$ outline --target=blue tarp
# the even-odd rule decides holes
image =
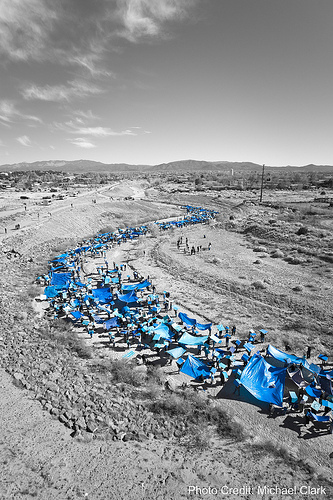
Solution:
[[[272,403],[278,406],[282,406],[286,373],[286,368],[278,368],[269,364],[260,354],[256,353],[250,360],[243,371],[240,380],[241,384],[256,398],[261,401]]]
[[[181,357],[186,351],[184,348],[180,347],[176,347],[176,348],[171,349],[165,352],[171,355],[174,359],[177,359]]]
[[[158,327],[153,329],[150,333],[154,333],[153,341],[154,340],[158,340],[161,338],[168,340],[171,340],[173,335],[172,334],[170,331],[169,327],[165,324],[160,324]]]
[[[267,349],[267,355],[268,355],[279,361],[283,363],[293,364],[297,364],[297,365],[301,364],[305,365],[305,358],[301,358],[291,354],[287,354],[271,345],[269,345]]]
[[[143,282],[131,284],[122,285],[122,290],[125,291],[136,290],[140,290],[148,287],[152,285],[151,284],[148,280],[144,280]]]
[[[148,280],[146,280],[138,284],[136,288],[139,290],[146,288],[152,285],[151,284]]]
[[[126,284],[122,285],[122,291],[132,291],[136,289],[138,285],[139,284],[127,284],[125,285]]]
[[[205,343],[207,341],[208,337],[208,336],[201,337],[197,337],[193,336],[188,333],[184,333],[179,340],[179,344],[188,345],[201,345]]]
[[[196,328],[198,328],[200,330],[204,330],[211,329],[212,325],[212,323],[206,324],[201,324],[197,322],[196,324]]]
[[[307,416],[315,421],[322,422],[330,422],[330,417],[328,416],[322,415],[318,415],[310,411],[308,411],[307,414]]]
[[[119,325],[118,318],[119,317],[112,317],[104,323],[105,329],[108,330]]]
[[[210,376],[210,367],[209,367],[202,361],[195,357],[189,354],[181,369],[180,368],[180,372],[185,374],[195,379],[197,379],[202,376],[205,378],[209,378]]]
[[[180,320],[187,324],[191,325],[192,326],[196,324],[196,319],[190,318],[184,313],[180,312],[178,316],[179,316]]]
[[[75,319],[80,319],[83,315],[80,311],[71,311],[70,315],[71,314]]]
[[[61,287],[66,288],[71,280],[71,276],[72,276],[70,272],[66,272],[64,273],[53,273],[51,278],[50,285],[53,286]]]
[[[200,330],[206,330],[211,328],[212,327],[212,323],[206,324],[202,324],[198,323],[196,319],[192,318],[190,318],[184,313],[180,312],[178,316],[179,316],[180,320],[189,325],[194,326],[194,325]]]
[[[45,294],[47,298],[52,298],[57,296],[60,291],[60,290],[58,287],[54,286],[49,286],[44,289],[44,296]]]
[[[137,302],[138,298],[133,290],[130,293],[126,294],[119,294],[118,292],[117,296],[120,301],[127,303]]]
[[[106,287],[105,288],[93,289],[92,292],[93,297],[103,304],[108,303],[112,300],[113,297],[111,292],[110,289],[111,288]]]

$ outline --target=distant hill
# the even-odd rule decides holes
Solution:
[[[222,161],[210,162],[202,160],[183,160],[155,165],[132,165],[123,163],[107,164],[90,160],[81,160],[72,161],[58,160],[39,161],[31,163],[24,162],[12,164],[7,164],[0,166],[0,172],[17,171],[26,171],[39,170],[44,171],[49,170],[58,171],[62,171],[70,173],[103,172],[113,173],[130,172],[157,172],[167,172],[174,173],[178,172],[231,171],[262,171],[262,165],[249,162],[234,162]],[[333,166],[329,165],[318,165],[310,164],[301,167],[293,166],[285,166],[281,167],[269,166],[265,167],[266,171],[270,170],[274,170],[294,172],[318,172],[333,173]]]

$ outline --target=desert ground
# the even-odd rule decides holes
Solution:
[[[108,252],[109,261],[122,262],[153,280],[158,294],[168,290],[174,303],[182,310],[204,322],[237,326],[237,338],[246,338],[249,330],[268,329],[266,342],[255,347],[260,350],[272,344],[283,351],[290,348],[294,355],[303,356],[311,344],[311,362],[318,363],[318,353],[327,354],[332,368],[332,318],[333,208],[313,201],[315,192],[272,191],[264,194],[264,204],[258,203],[258,193],[231,191],[209,196],[204,193],[169,194],[167,184],[153,189],[144,181],[125,180],[96,190],[82,189],[73,196],[42,205],[43,193],[29,193],[29,199],[21,199],[22,192],[4,191],[0,197],[0,262],[1,268],[0,397],[0,498],[7,499],[173,499],[201,498],[256,499],[333,498],[333,435],[303,425],[304,416],[293,412],[270,419],[265,404],[233,393],[229,385],[209,384],[197,391],[188,376],[175,373],[175,365],[160,367],[148,375],[140,365],[117,375],[110,367],[120,354],[112,349],[102,333],[91,340],[83,329],[70,326],[63,331],[49,315],[46,305],[37,299],[44,291],[36,282],[36,277],[45,273],[51,258],[100,232],[183,216],[182,204],[189,204],[219,211],[219,215],[211,223],[143,236],[135,243],[128,242]],[[80,433],[71,425],[83,409],[97,426]],[[178,237],[188,238],[190,245],[202,246],[202,251],[193,255],[177,250]],[[125,379],[131,369],[141,384]],[[98,262],[91,259],[85,266],[92,273]]]

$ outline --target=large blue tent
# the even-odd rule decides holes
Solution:
[[[205,378],[210,378],[210,368],[205,363],[199,359],[189,354],[186,360],[180,370],[180,372],[185,374],[195,379],[197,379],[202,376]]]
[[[254,396],[259,400],[262,401],[275,404],[278,406],[282,406],[286,373],[286,368],[278,368],[271,365],[257,352],[250,360],[243,371],[240,379],[240,383]]]

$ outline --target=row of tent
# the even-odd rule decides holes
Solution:
[[[131,313],[131,308],[140,306],[140,300],[135,292],[149,287],[151,284],[147,279],[138,283],[123,284],[120,292],[113,296],[109,287],[95,288],[87,291],[87,285],[80,282],[73,277],[73,269],[77,268],[80,255],[93,255],[107,248],[108,243],[116,243],[136,238],[147,233],[148,227],[143,225],[135,228],[119,229],[115,232],[100,234],[95,237],[85,241],[79,247],[62,254],[51,260],[49,273],[43,277],[47,284],[45,294],[48,299],[61,296],[69,289],[82,291],[82,300],[103,310],[103,305],[111,305],[113,310],[117,311],[114,316],[105,322],[106,329],[110,329],[118,326],[118,316]],[[333,370],[324,370],[316,364],[309,364],[306,359],[285,353],[272,346],[268,346],[266,359],[257,353],[250,357],[240,377],[240,384],[259,400],[282,406],[286,378],[287,374],[297,387],[304,387],[313,398],[320,393],[318,387],[328,395],[333,396],[331,379],[333,375]],[[173,322],[171,327],[165,322],[155,322],[154,326],[146,324],[142,325],[142,331],[151,336],[156,345],[161,347],[173,342],[175,329],[180,335],[175,347],[166,351],[175,359],[180,359],[186,352],[188,347],[204,346],[210,336],[216,343],[220,342],[219,338],[211,334],[212,323],[202,324],[194,318],[190,318],[185,313],[179,312],[179,319],[193,331],[208,331],[209,335],[194,335],[183,329],[181,325]],[[162,230],[174,226],[181,227],[188,224],[204,223],[215,217],[218,212],[197,207],[185,205],[187,215],[180,221],[173,221],[165,223],[156,222]],[[195,379],[211,377],[211,366],[203,360],[188,354],[180,370]],[[76,320],[82,315],[73,305],[71,313]],[[113,282],[117,282],[117,269],[110,271]],[[220,331],[224,330],[223,325],[217,325]],[[251,353],[252,343],[247,350]]]

